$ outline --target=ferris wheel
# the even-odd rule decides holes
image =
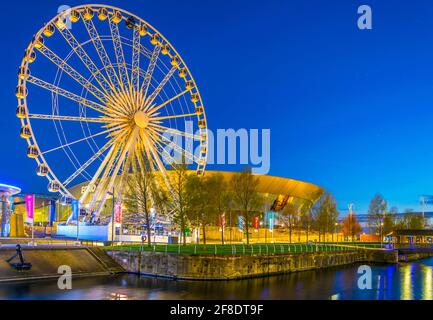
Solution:
[[[21,122],[20,136],[28,142],[27,156],[36,160],[37,164],[36,174],[48,178],[48,190],[69,197],[73,197],[68,188],[84,181],[90,182],[78,200],[92,212],[99,213],[108,193],[115,187],[116,193],[119,197],[127,175],[142,169],[140,165],[145,161],[153,171],[160,173],[167,188],[171,188],[167,168],[180,153],[199,174],[203,174],[206,165],[207,147],[207,128],[205,112],[198,88],[187,66],[175,48],[151,25],[135,15],[119,8],[100,5],[82,5],[60,12],[37,32],[25,51],[18,73],[18,84],[16,90],[18,105],[16,113]]]

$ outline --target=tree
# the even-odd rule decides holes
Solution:
[[[220,174],[201,177],[194,175],[190,175],[187,179],[186,191],[190,202],[188,211],[188,215],[191,221],[193,221],[197,226],[201,226],[203,237],[203,243],[206,244],[206,226],[207,226],[213,223],[219,218],[223,211],[224,205],[224,192],[226,187],[224,183],[224,177]]]
[[[151,246],[151,210],[152,208],[160,213],[164,213],[168,198],[166,190],[159,187],[162,183],[158,178],[157,173],[151,170],[149,163],[144,159],[139,162],[139,169],[134,173],[127,176],[126,184],[127,188],[124,199],[124,204],[129,213],[143,213],[147,227],[147,238],[148,246]]]
[[[368,224],[370,229],[370,233],[372,232],[376,234],[378,234],[383,226],[385,216],[387,208],[387,203],[383,197],[379,194],[376,194],[374,198],[371,201],[369,205],[368,214]]]
[[[287,203],[284,208],[282,212],[284,219],[288,226],[289,230],[289,241],[291,244],[292,240],[292,231],[296,221],[298,217],[298,212],[297,207],[295,204],[291,203]]]
[[[306,234],[306,240],[308,243],[310,230],[312,226],[314,221],[312,212],[311,205],[309,205],[303,212],[300,219],[302,228],[305,230]]]
[[[333,231],[337,222],[339,214],[335,200],[335,198],[327,191],[317,202],[314,208],[314,217],[315,227],[319,234],[319,242],[321,238],[321,233],[325,237],[327,232]]]
[[[191,194],[187,189],[187,182],[189,174],[188,175],[187,166],[184,161],[180,163],[172,163],[172,173],[170,181],[172,193],[172,201],[173,223],[177,225],[180,229],[182,240],[183,245],[186,245],[186,230],[189,224],[188,214],[188,210],[190,210],[191,200],[190,198]]]
[[[224,177],[221,173],[217,173],[207,178],[207,188],[209,191],[209,202],[210,206],[209,215],[213,218],[218,218],[220,222],[221,226],[221,243],[224,244],[224,236],[225,214],[227,210],[231,211],[231,208],[227,208],[230,206],[232,195],[228,189],[228,185],[224,179]],[[224,219],[222,218],[224,214]]]
[[[231,190],[232,188],[234,202],[243,215],[246,234],[247,240],[247,244],[249,244],[249,226],[250,216],[252,212],[260,210],[262,206],[263,200],[257,190],[259,181],[259,179],[254,176],[249,168],[245,168],[243,171],[234,175],[231,180]]]
[[[194,226],[198,228],[202,227],[203,243],[206,244],[206,229],[207,219],[206,211],[208,204],[208,191],[206,188],[205,178],[200,176],[194,175],[188,175],[186,181],[185,188],[186,186],[185,194],[184,198],[188,199],[188,204],[186,210],[186,214],[189,220]]]
[[[400,230],[403,229],[423,229],[423,219],[421,215],[416,213],[411,209],[406,209],[404,213],[403,218],[399,219],[399,220],[396,225],[396,229]]]
[[[233,221],[232,217],[233,209],[235,205],[233,192],[227,183],[225,183],[226,187],[222,195],[221,203],[226,219],[228,215],[229,230],[229,234],[230,244],[232,241],[232,227]]]
[[[342,225],[342,230],[343,234],[346,238],[350,236],[352,240],[362,232],[362,228],[355,214],[351,213],[343,220]]]
[[[396,222],[398,211],[397,207],[394,206],[387,212],[383,220],[383,231],[385,235],[390,233],[394,230],[396,226]]]

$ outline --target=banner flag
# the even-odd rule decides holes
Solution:
[[[34,218],[35,200],[35,195],[33,194],[26,194],[25,199],[26,211],[27,215],[27,219],[33,222]]]
[[[258,231],[259,227],[259,218],[258,216],[254,216],[254,228],[256,232]]]
[[[73,221],[77,221],[78,220],[79,212],[79,201],[76,199],[72,199],[71,203],[72,219]]]
[[[115,219],[115,223],[120,224],[122,220],[122,208],[121,204],[116,204],[115,207],[114,217]]]
[[[243,229],[243,218],[242,216],[238,216],[238,227],[239,231],[241,231],[242,233]]]
[[[49,222],[50,226],[52,226],[56,219],[56,202],[54,200],[50,200],[49,202],[48,209],[48,214]]]
[[[273,232],[274,224],[274,212],[267,212],[267,215],[269,223],[269,231],[272,232]]]

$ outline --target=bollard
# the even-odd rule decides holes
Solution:
[[[215,244],[215,256],[217,253],[217,246]]]

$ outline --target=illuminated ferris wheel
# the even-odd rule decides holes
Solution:
[[[147,163],[151,170],[161,173],[169,189],[170,183],[167,173],[167,167],[180,153],[201,175],[205,168],[207,152],[207,125],[202,100],[196,84],[186,64],[172,45],[154,28],[136,15],[115,7],[98,5],[82,5],[63,11],[48,22],[38,31],[25,51],[24,57],[19,68],[16,92],[18,103],[16,114],[22,124],[20,136],[28,142],[27,156],[37,161],[37,174],[49,178],[48,191],[59,192],[64,196],[73,197],[68,188],[84,181],[90,182],[79,199],[83,205],[85,200],[89,211],[99,213],[108,193],[115,186],[120,194],[126,175],[141,169],[139,164]]]

